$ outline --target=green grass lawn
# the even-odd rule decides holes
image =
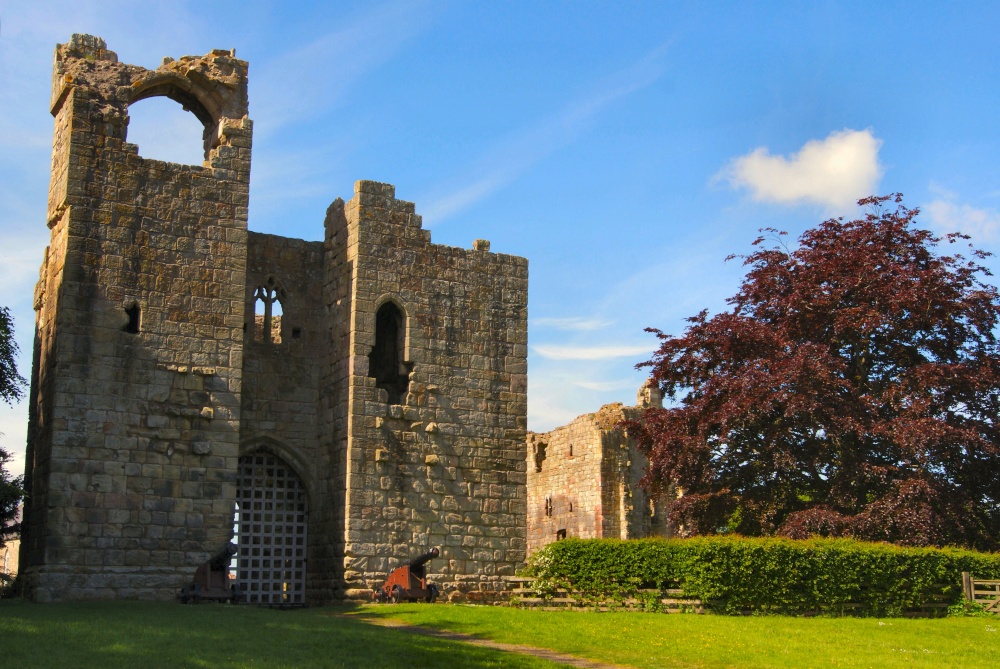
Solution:
[[[558,666],[532,658],[376,627],[361,620],[330,616],[331,612],[345,609],[323,608],[282,611],[216,604],[182,606],[176,603],[125,602],[57,604],[45,605],[0,599],[0,668],[153,668],[326,667],[484,668],[491,667],[545,668]]]
[[[210,604],[183,606],[173,603],[120,602],[38,605],[0,599],[0,666],[28,669],[36,667],[220,667],[448,667],[551,667],[556,665],[532,658],[374,626],[367,619],[389,618],[510,643],[531,645],[589,658],[638,667],[758,668],[762,667],[994,667],[1000,654],[1000,618],[953,618],[936,620],[701,616],[630,613],[550,612],[501,608],[425,604],[319,608],[284,611]]]
[[[556,612],[462,606],[389,605],[380,607],[368,606],[357,611],[357,617],[390,617],[414,624],[465,633],[504,642],[532,645],[592,659],[638,667],[759,668],[768,667],[873,667],[884,669],[903,667],[1000,667],[1000,618],[894,619],[848,618],[737,617],[706,615],[672,615],[624,612],[607,613],[574,611]]]

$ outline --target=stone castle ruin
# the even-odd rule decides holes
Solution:
[[[619,425],[622,421],[637,419],[646,407],[662,407],[662,397],[656,388],[645,385],[639,390],[636,407],[625,407],[620,403],[605,405],[597,412],[580,416],[569,424],[545,433],[528,433],[527,502],[527,548],[529,555],[547,544],[567,537],[632,539],[655,536],[668,537],[675,533],[667,521],[670,501],[676,493],[672,488],[654,496],[639,485],[649,463]]]
[[[48,219],[51,235],[35,293],[36,329],[30,399],[21,570],[28,597],[38,601],[116,597],[173,598],[196,569],[235,540],[238,548],[236,578],[244,602],[315,603],[364,594],[402,560],[440,546],[430,570],[446,596],[487,598],[526,559],[526,442],[527,260],[493,252],[480,240],[469,250],[432,244],[412,203],[397,200],[392,185],[360,180],[350,201],[335,200],[326,213],[324,240],[316,243],[247,231],[252,132],[247,96],[247,64],[229,50],[165,61],[156,71],[121,63],[100,38],[76,35],[56,49],[51,104],[55,125]],[[204,125],[204,163],[198,167],[144,159],[127,139],[129,105],[152,96],[166,96],[193,112]]]
[[[652,497],[637,485],[647,463],[617,424],[662,401],[654,388],[641,388],[637,407],[610,405],[545,434],[526,433],[527,260],[490,251],[489,242],[477,239],[470,250],[432,244],[412,203],[397,200],[392,185],[360,180],[350,201],[335,200],[327,212],[322,243],[247,231],[252,125],[248,117],[247,64],[229,50],[165,61],[156,71],[121,63],[99,37],[76,35],[56,48],[51,105],[55,126],[47,219],[51,234],[35,292],[36,327],[30,396],[20,568],[27,596],[37,601],[175,597],[199,567],[236,544],[235,582],[241,602],[302,605],[369,595],[391,568],[436,546],[442,550],[428,574],[450,600],[495,598],[529,553],[559,538],[667,536],[668,497]],[[127,139],[129,105],[152,96],[170,97],[203,122],[204,162],[200,167],[145,159]]]

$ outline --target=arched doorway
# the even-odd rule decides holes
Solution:
[[[237,585],[240,601],[255,604],[305,604],[306,536],[308,505],[306,490],[297,474],[282,460],[267,452],[255,452],[240,458],[237,500],[239,512],[237,538]]]

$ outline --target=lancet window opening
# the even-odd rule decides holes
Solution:
[[[253,339],[258,342],[278,344],[282,343],[282,319],[283,309],[282,304],[286,298],[286,292],[274,276],[270,276],[254,291],[254,316]]]
[[[411,365],[404,360],[406,329],[406,321],[403,312],[395,303],[387,301],[376,311],[375,326],[375,343],[369,355],[369,376],[375,379],[377,387],[387,392],[389,404],[401,404],[408,388]]]

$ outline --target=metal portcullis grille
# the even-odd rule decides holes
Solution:
[[[258,453],[240,458],[237,498],[238,508],[238,534],[237,577],[238,601],[254,604],[305,604],[306,535],[307,525],[307,495],[301,481],[294,471],[278,458],[266,453]]]

